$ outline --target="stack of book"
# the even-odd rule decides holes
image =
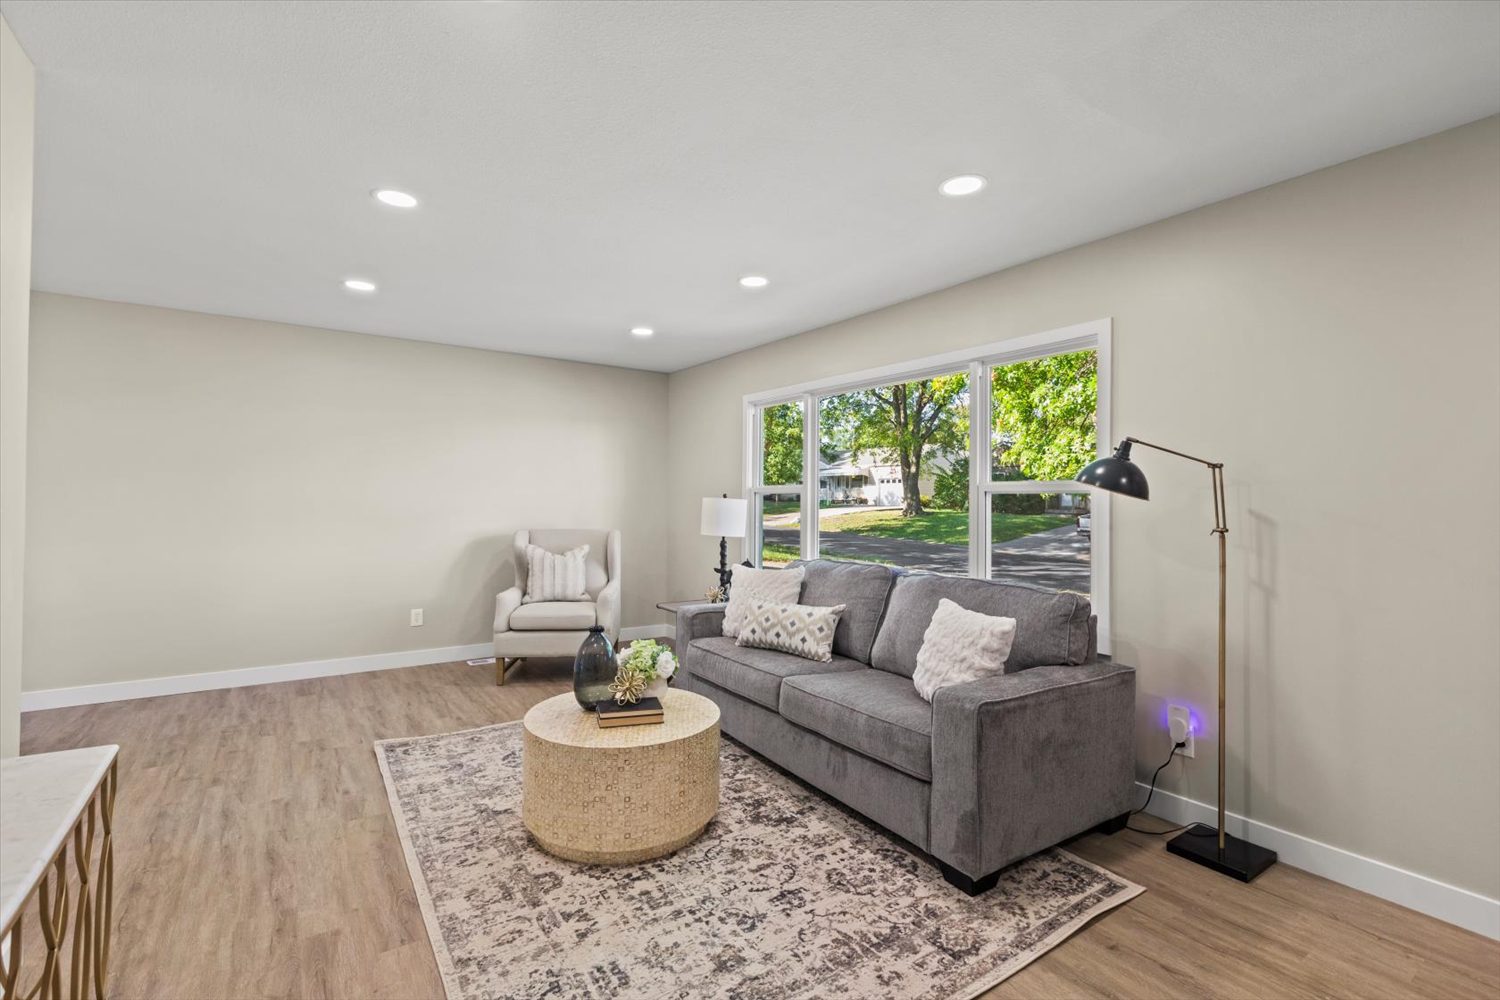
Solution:
[[[661,724],[664,720],[663,706],[658,698],[643,698],[634,704],[619,704],[612,700],[598,702],[596,706],[596,716],[599,728],[640,725]]]

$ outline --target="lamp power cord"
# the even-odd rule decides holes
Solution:
[[[1133,816],[1144,811],[1151,801],[1159,775],[1176,757],[1178,750],[1185,748],[1187,744],[1186,739],[1175,742],[1166,761],[1156,769],[1152,776],[1148,790],[1148,794],[1141,807],[1131,811],[1130,815]],[[1127,829],[1150,835],[1167,835],[1179,832],[1196,824],[1190,823],[1164,830],[1148,830],[1132,825],[1127,821]]]

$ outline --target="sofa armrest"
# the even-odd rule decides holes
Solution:
[[[976,879],[1130,810],[1134,797],[1135,672],[1132,668],[1114,662],[1073,666],[1042,666],[938,689],[933,698],[931,854]]]
[[[727,605],[723,603],[702,602],[682,606],[677,610],[675,634],[679,657],[687,643],[694,639],[722,635],[722,626],[725,610]]]
[[[514,586],[497,594],[494,627],[494,633],[506,632],[510,630],[509,622],[511,614],[522,604],[522,592],[520,588]]]
[[[613,579],[601,589],[595,603],[597,623],[603,627],[612,644],[618,643],[620,629],[621,609],[621,582],[617,579]]]

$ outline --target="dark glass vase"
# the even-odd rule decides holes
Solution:
[[[575,697],[581,707],[592,712],[599,701],[607,700],[612,697],[609,687],[616,674],[615,652],[602,626],[591,626],[575,657],[573,676]]]

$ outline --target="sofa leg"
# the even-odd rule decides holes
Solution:
[[[976,879],[961,872],[942,861],[938,861],[938,865],[946,881],[963,891],[970,896],[976,896],[987,891],[996,885],[1000,874],[998,870],[980,878]]]
[[[1108,835],[1113,835],[1125,829],[1131,813],[1126,812],[1097,824],[1092,831]]]

